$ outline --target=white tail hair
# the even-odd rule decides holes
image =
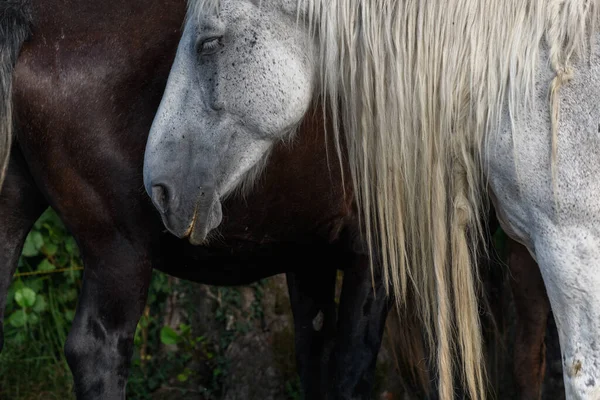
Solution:
[[[417,308],[431,348],[435,350],[441,399],[454,398],[454,378],[459,377],[471,399],[485,399],[485,377],[477,301],[478,280],[475,254],[484,231],[481,220],[485,215],[485,184],[482,160],[486,134],[497,130],[506,106],[514,127],[532,105],[537,65],[539,61],[541,44],[545,39],[550,51],[550,62],[556,73],[549,95],[555,138],[558,118],[558,89],[572,74],[570,63],[575,56],[583,54],[598,20],[599,0],[296,0],[319,44],[318,72],[327,115],[334,123],[333,133],[340,144],[343,137],[367,245],[373,260],[377,260],[390,291],[401,307],[408,287],[417,294]],[[217,12],[220,0],[190,0],[191,13]]]

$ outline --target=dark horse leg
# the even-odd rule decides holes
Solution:
[[[385,289],[381,276],[376,269],[372,280],[368,257],[356,254],[348,269],[344,270],[343,286],[338,311],[338,337],[331,361],[333,376],[329,389],[330,399],[342,400],[362,400],[371,399],[377,356],[380,349],[386,322],[386,318],[392,302],[386,294]]]
[[[540,400],[545,370],[545,335],[550,306],[541,274],[538,266],[524,246],[509,239],[508,242],[509,258],[508,262],[511,274],[510,280],[517,314],[516,335],[514,350],[514,376],[520,400]]]
[[[372,276],[368,258],[362,252],[355,226],[351,222],[339,237],[333,253],[328,257],[324,257],[313,267],[303,268],[287,274],[289,291],[295,325],[297,366],[306,399],[353,400],[371,399],[377,358],[381,346],[387,315],[392,302],[386,294],[382,279],[377,270]],[[336,266],[343,271],[342,289],[336,317],[335,292],[337,272]]]
[[[295,334],[295,350],[298,370],[305,398],[313,400],[324,399],[326,394],[323,389],[326,385],[327,379],[326,375],[329,351],[334,340],[336,319],[335,298],[336,268],[315,269],[311,268],[300,272],[291,272],[287,274],[288,289],[294,318]]]
[[[162,95],[180,34],[180,26],[185,14],[186,2],[174,0],[116,1],[91,2],[71,0],[33,1],[34,35],[22,48],[14,73],[14,107],[20,132],[19,141],[30,171],[36,182],[78,243],[85,267],[77,311],[65,345],[65,354],[74,378],[76,395],[79,400],[124,400],[136,325],[143,311],[161,227],[160,222],[143,190],[142,167],[146,138]]]
[[[6,179],[0,194],[0,351],[3,345],[3,324],[7,291],[10,285],[26,237],[33,224],[48,205],[35,185],[19,150],[15,146],[10,160]]]
[[[132,240],[118,231],[101,239],[101,245],[86,238],[79,238],[84,256],[85,268],[82,291],[80,295],[76,315],[65,346],[65,353],[74,377],[77,399],[124,399],[126,385],[133,348],[133,339],[137,323],[143,311],[151,275],[151,265],[148,248],[142,240]]]
[[[74,379],[76,396],[80,400],[105,399],[116,400],[125,399],[125,390],[133,348],[134,333],[145,304],[152,268],[153,250],[156,246],[157,225],[160,221],[147,217],[150,205],[140,194],[141,178],[135,169],[123,161],[122,169],[106,168],[106,158],[119,152],[105,143],[93,151],[87,151],[85,155],[60,143],[63,137],[85,137],[83,133],[64,121],[47,118],[41,113],[31,112],[27,105],[36,110],[38,105],[33,102],[27,103],[19,102],[19,110],[30,119],[21,118],[21,139],[28,145],[23,150],[28,165],[37,182],[76,240],[81,252],[84,263],[83,283],[75,316],[65,346],[65,354]],[[123,132],[119,139],[126,140],[129,134],[143,134],[143,130],[125,129],[118,125],[109,125],[104,121],[102,126],[89,128],[98,132],[98,137],[108,137],[110,132]],[[89,97],[74,97],[81,102],[90,100],[98,103],[106,98],[103,93],[89,90]],[[55,136],[46,135],[45,141],[35,141],[43,132],[58,132]],[[114,121],[110,113],[106,113],[105,120]],[[48,101],[47,97],[38,96],[38,102]],[[103,171],[102,175],[96,177],[94,171]],[[85,143],[82,139],[74,142],[80,144]],[[17,99],[24,94],[18,92]],[[62,112],[59,116],[71,114]]]

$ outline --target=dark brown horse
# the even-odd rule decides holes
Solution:
[[[15,60],[13,95],[16,136],[0,201],[0,309],[4,310],[5,297],[25,236],[36,219],[48,205],[54,207],[78,242],[86,265],[77,312],[65,348],[79,399],[124,399],[135,328],[144,306],[152,267],[194,281],[222,285],[241,284],[286,271],[295,320],[298,368],[307,398],[368,398],[389,302],[380,285],[373,291],[368,263],[358,240],[350,187],[342,188],[339,169],[327,165],[322,132],[313,120],[307,120],[293,147],[279,146],[261,180],[247,198],[233,197],[224,206],[224,221],[219,238],[209,247],[194,247],[166,233],[142,186],[142,166],[146,139],[164,87],[179,38],[186,5],[184,0],[143,0],[94,2],[86,0],[0,1],[3,98],[4,115],[9,114],[11,65]],[[342,295],[337,317],[334,300],[336,269],[345,269]]]
[[[11,95],[14,105],[15,131],[6,178],[0,196],[0,318],[4,312],[5,298],[25,236],[42,211],[49,205],[55,208],[77,240],[87,266],[78,309],[65,349],[74,377],[78,399],[123,399],[135,328],[144,306],[152,267],[194,281],[220,285],[242,284],[286,271],[295,321],[298,368],[306,398],[362,399],[370,396],[374,368],[389,304],[377,275],[373,292],[368,262],[359,239],[351,187],[343,187],[337,163],[327,163],[319,114],[305,121],[293,146],[278,146],[256,188],[247,197],[233,197],[225,202],[220,237],[209,246],[195,247],[164,232],[164,228],[142,185],[142,165],[148,132],[162,94],[179,39],[186,5],[184,0],[110,0],[99,2],[84,0],[0,0],[0,139],[10,137]],[[341,302],[336,312],[334,289],[337,268],[345,270]],[[6,148],[0,140],[0,164]]]

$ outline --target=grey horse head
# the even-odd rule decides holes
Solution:
[[[202,243],[211,230],[219,226],[222,218],[221,200],[245,181],[256,176],[274,144],[291,136],[309,108],[313,98],[315,74],[313,38],[298,17],[296,0],[270,0],[256,1],[222,0],[218,14],[199,12],[188,17],[162,101],[152,126],[145,153],[144,174],[145,186],[169,231],[181,238],[188,238],[194,244]]]

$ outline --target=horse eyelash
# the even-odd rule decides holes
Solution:
[[[206,40],[200,43],[198,47],[198,53],[202,55],[204,53],[209,53],[217,49],[221,46],[221,37],[215,37]]]

